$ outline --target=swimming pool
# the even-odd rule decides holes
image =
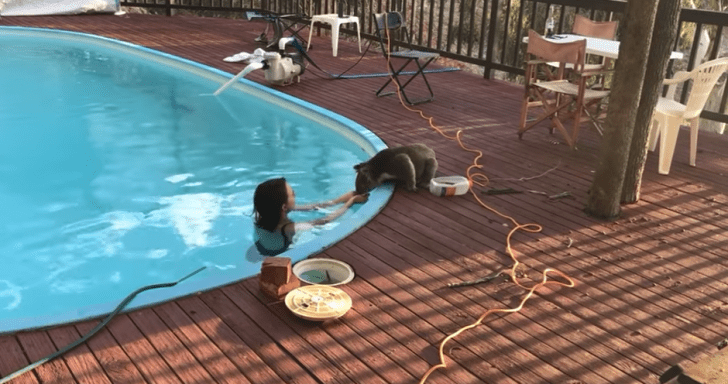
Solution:
[[[223,285],[259,273],[261,257],[252,251],[252,196],[255,185],[271,177],[285,176],[295,189],[299,203],[330,199],[354,188],[354,166],[386,146],[374,134],[354,122],[316,106],[244,79],[217,97],[210,95],[232,75],[202,65],[125,42],[79,33],[0,26],[0,156],[0,251],[3,267],[0,271],[0,333],[62,323],[101,315],[110,311],[129,293],[144,285],[175,281],[204,265],[207,269],[173,288],[143,292],[129,305],[131,309]],[[322,250],[363,225],[381,210],[391,196],[391,186],[375,189],[368,202],[347,212],[343,218],[301,238],[285,255],[296,261]],[[325,211],[293,216],[296,221],[321,216]]]

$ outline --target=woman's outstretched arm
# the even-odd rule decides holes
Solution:
[[[368,194],[364,194],[360,195],[353,194],[353,196],[349,197],[342,206],[337,209],[337,210],[322,218],[317,219],[305,222],[299,227],[299,223],[296,223],[296,230],[300,230],[307,229],[314,226],[318,225],[322,225],[331,222],[339,217],[355,203],[362,203],[368,201]]]
[[[328,201],[308,204],[301,205],[297,205],[290,210],[303,211],[312,210],[331,206],[347,202],[350,199],[356,195],[355,191],[350,191],[334,199]]]

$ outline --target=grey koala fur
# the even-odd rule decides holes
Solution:
[[[423,144],[414,144],[409,146],[403,146],[385,149],[379,152],[366,162],[355,165],[354,168],[357,172],[355,185],[357,194],[365,193],[388,180],[394,180],[403,182],[408,191],[416,192],[418,187],[428,189],[430,181],[436,173],[438,165],[434,151],[430,148]]]

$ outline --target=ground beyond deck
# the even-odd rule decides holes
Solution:
[[[522,222],[543,225],[542,233],[519,233],[514,239],[524,283],[532,284],[546,267],[558,269],[576,281],[576,287],[541,287],[519,313],[486,317],[485,324],[467,331],[445,346],[448,366],[432,374],[427,383],[570,384],[657,383],[659,375],[674,364],[698,360],[716,351],[716,344],[728,336],[728,224],[728,138],[701,132],[697,168],[687,166],[687,133],[681,134],[670,176],[657,175],[656,155],[649,156],[640,203],[624,207],[622,219],[607,223],[587,218],[583,213],[600,138],[587,128],[575,151],[545,129],[529,131],[520,141],[515,134],[522,89],[512,84],[484,79],[469,72],[429,75],[437,100],[419,107],[450,135],[462,128],[464,144],[484,152],[482,172],[491,179],[488,187],[476,187],[473,192],[491,207]],[[66,355],[12,381],[16,383],[416,383],[437,360],[437,346],[447,335],[470,323],[491,308],[515,308],[527,292],[502,278],[488,284],[453,289],[443,287],[448,283],[479,278],[513,264],[503,250],[511,222],[479,206],[472,195],[440,199],[424,191],[414,194],[398,190],[384,211],[363,228],[318,256],[340,259],[355,267],[357,278],[342,288],[353,298],[354,308],[339,320],[320,324],[300,320],[259,293],[256,278],[154,307],[118,316],[92,340]],[[234,53],[253,50],[263,24],[239,20],[130,14],[122,16],[3,17],[0,24],[55,28],[93,33],[136,43],[236,73],[243,67],[220,60]],[[385,79],[331,80],[310,66],[301,83],[277,89],[349,117],[378,134],[389,145],[423,142],[437,150],[442,175],[463,174],[474,157],[437,133],[417,114],[404,109],[394,97],[378,98],[373,94]],[[0,336],[0,375],[4,376],[68,344],[96,325],[94,321]],[[317,37],[310,53],[320,66],[336,74],[355,64],[360,57],[355,43],[341,41],[338,58],[332,58],[329,37]],[[371,49],[350,73],[386,72],[381,54]],[[511,187],[523,193],[491,196],[481,193],[486,189]],[[261,72],[248,77],[265,84]],[[548,198],[568,191],[566,198]]]

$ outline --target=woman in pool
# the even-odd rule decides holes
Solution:
[[[355,203],[367,202],[368,194],[357,195],[354,191],[348,192],[337,198],[326,202],[303,205],[296,205],[295,198],[295,192],[283,177],[263,182],[257,186],[254,195],[255,225],[255,245],[262,256],[275,256],[287,250],[291,244],[295,233],[311,229],[317,225],[322,225],[336,219]],[[305,222],[295,223],[288,218],[287,213],[294,210],[302,211],[342,204],[342,206],[325,217]]]

